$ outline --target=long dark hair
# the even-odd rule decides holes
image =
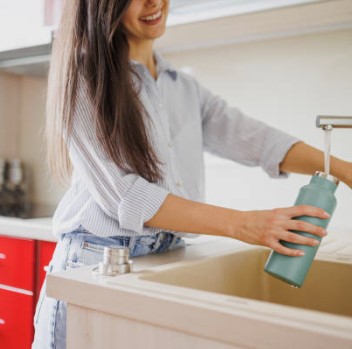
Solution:
[[[160,163],[154,150],[147,129],[148,116],[139,99],[133,79],[134,72],[129,60],[129,47],[126,34],[121,21],[124,13],[132,0],[66,0],[57,36],[54,42],[53,53],[50,69],[48,90],[46,131],[48,146],[49,165],[57,179],[67,178],[71,171],[71,166],[67,152],[67,146],[64,140],[64,135],[70,134],[79,84],[81,79],[87,86],[95,116],[97,136],[103,150],[112,161],[123,170],[135,173],[154,183],[162,177],[159,167]]]

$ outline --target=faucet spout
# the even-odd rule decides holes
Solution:
[[[321,116],[321,115],[316,117],[316,127],[324,129],[341,128],[352,128],[352,116]]]

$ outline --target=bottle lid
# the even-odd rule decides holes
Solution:
[[[325,179],[329,180],[337,185],[339,184],[339,179],[331,175],[324,172],[316,171],[314,175],[314,176],[321,177]]]

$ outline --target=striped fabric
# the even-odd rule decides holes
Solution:
[[[272,177],[286,176],[279,172],[279,165],[288,150],[298,139],[246,116],[238,109],[230,107],[226,102],[198,84],[194,78],[176,70],[159,55],[155,54],[157,65],[158,80],[154,80],[145,67],[137,62],[131,63],[142,80],[139,84],[140,97],[150,117],[149,131],[152,135],[153,145],[162,164],[163,180],[154,184],[135,174],[124,172],[108,159],[99,145],[95,133],[92,109],[85,88],[81,84],[76,108],[72,136],[69,141],[69,150],[74,169],[70,186],[60,203],[54,216],[54,233],[58,235],[75,230],[81,225],[90,232],[102,237],[142,235],[155,234],[161,230],[143,226],[156,213],[169,193],[197,201],[204,201],[204,150],[224,158],[249,166],[260,166]]]

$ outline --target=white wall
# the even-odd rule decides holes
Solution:
[[[0,50],[7,50],[20,47],[39,44],[50,38],[50,31],[46,28],[44,28],[44,0],[0,0],[0,31],[1,35],[0,46]]]
[[[325,33],[241,44],[230,46],[177,53],[165,55],[177,67],[190,67],[199,81],[224,98],[232,105],[239,107],[248,114],[295,135],[314,146],[323,147],[323,132],[315,128],[315,115],[320,114],[339,114],[352,115],[352,30],[330,33]],[[5,132],[8,124],[4,115],[11,116],[13,123],[19,115],[18,128],[20,138],[17,151],[18,156],[28,162],[35,173],[34,184],[34,196],[37,203],[56,203],[63,193],[63,189],[51,187],[42,150],[43,143],[40,132],[44,124],[44,112],[46,80],[26,77],[17,78],[4,74],[0,74],[0,136]],[[301,186],[307,183],[309,178],[305,176],[293,175],[287,180],[271,180],[261,169],[244,167],[224,160],[207,159],[207,198],[210,203],[241,209],[260,209],[292,205]],[[349,220],[352,192],[342,183],[337,191],[338,207],[331,225],[338,226],[350,225]],[[333,153],[352,161],[352,130],[334,130],[332,136]],[[0,137],[0,158],[9,151]],[[1,113],[5,109],[10,109],[12,113]],[[9,96],[9,87],[13,90]],[[8,100],[10,105],[4,108]]]
[[[319,114],[344,115],[352,115],[352,30],[346,31],[310,35],[233,45],[179,53],[168,54],[167,58],[177,67],[189,67],[201,83],[208,87],[215,93],[225,98],[231,105],[239,107],[249,115],[292,134],[319,148],[323,148],[323,132],[315,128],[315,116]],[[211,203],[239,209],[254,209],[269,208],[292,205],[300,187],[309,181],[309,177],[292,174],[288,180],[271,180],[261,169],[245,167],[225,161],[220,161],[207,158],[207,200]],[[351,226],[349,219],[352,200],[352,192],[342,183],[337,192],[338,206],[330,226]],[[332,134],[332,152],[338,156],[352,161],[352,130],[334,130]]]
[[[29,170],[33,200],[36,203],[55,205],[63,195],[64,189],[53,185],[48,171],[45,156],[45,146],[43,138],[43,132],[45,116],[46,79],[14,75],[2,73],[0,75],[0,158],[7,158],[5,159],[17,158],[21,159]]]
[[[46,91],[47,84],[45,79],[29,77],[21,76],[19,101],[21,118],[18,127],[19,138],[18,149],[18,157],[24,160],[30,168],[32,175],[32,183],[33,203],[57,204],[63,193],[63,188],[59,188],[53,184],[49,174],[46,161],[44,137],[43,135],[45,123],[45,113]]]

